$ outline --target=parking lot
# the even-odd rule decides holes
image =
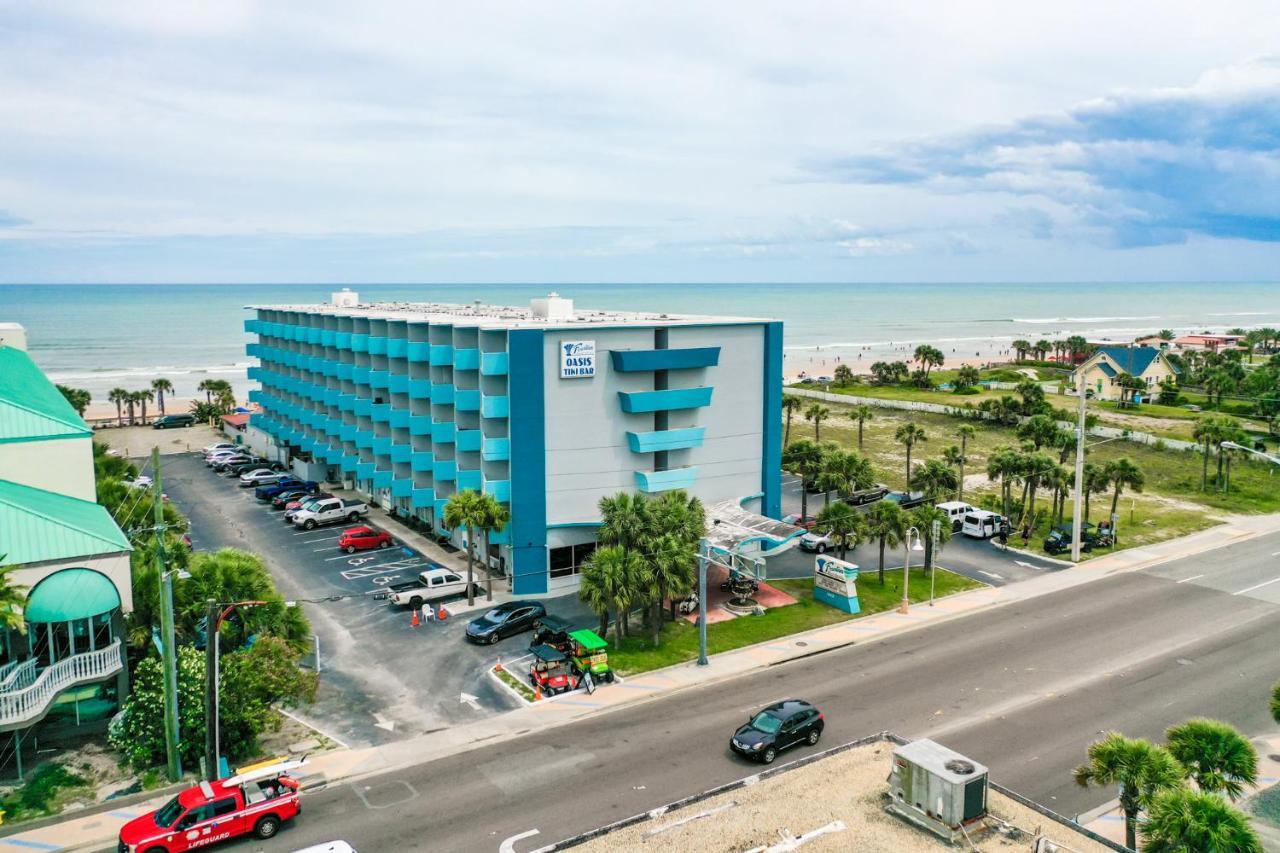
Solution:
[[[383,742],[435,730],[513,708],[518,703],[486,674],[499,655],[508,662],[526,654],[529,634],[507,638],[493,646],[478,647],[464,640],[466,622],[482,610],[435,623],[411,624],[412,613],[377,597],[388,585],[407,580],[438,562],[398,540],[389,548],[346,554],[336,546],[345,523],[305,531],[284,523],[281,512],[254,498],[253,490],[208,469],[198,453],[166,456],[163,472],[163,491],[191,519],[193,547],[201,551],[235,546],[264,557],[280,590],[287,598],[320,599],[341,595],[341,600],[303,605],[320,645],[321,688],[316,703],[295,714],[334,739],[352,746]],[[595,625],[597,619],[572,595],[542,600],[549,612],[581,626]],[[364,522],[377,528],[382,512],[374,508]]]

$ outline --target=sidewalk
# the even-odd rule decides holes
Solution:
[[[686,689],[721,681],[761,668],[859,642],[874,641],[929,625],[1082,585],[1122,572],[1133,571],[1280,530],[1280,516],[1233,517],[1228,523],[1181,539],[1091,560],[1071,570],[1051,573],[1016,584],[968,591],[938,600],[934,606],[915,604],[907,615],[887,611],[715,655],[705,668],[689,662],[627,678],[625,683],[600,688],[593,695],[570,694],[551,702],[539,703],[478,722],[380,746],[324,752],[309,761],[307,785],[324,785],[432,761],[476,747],[521,736]],[[0,838],[0,848],[48,851],[89,850],[112,845],[122,823],[163,804],[165,796],[125,809],[78,818]],[[1112,838],[1105,814],[1089,827]]]

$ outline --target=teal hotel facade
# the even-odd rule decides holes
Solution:
[[[511,523],[491,537],[490,554],[480,556],[509,581],[514,595],[533,595],[572,589],[596,542],[600,498],[626,490],[651,494],[682,488],[709,505],[731,499],[756,513],[779,517],[783,324],[769,320],[574,309],[573,301],[553,294],[525,306],[461,305],[430,303],[361,303],[356,293],[341,291],[325,304],[251,306],[249,355],[259,360],[248,372],[261,386],[249,395],[262,409],[250,418],[248,442],[269,454],[289,458],[298,469],[359,491],[397,515],[414,518],[463,547],[463,533],[443,526],[443,510],[451,496],[468,489],[490,494],[510,507]]]

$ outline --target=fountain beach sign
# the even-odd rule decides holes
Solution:
[[[560,378],[594,378],[596,366],[596,349],[594,340],[589,341],[560,341]]]
[[[856,583],[859,573],[859,567],[855,564],[820,554],[815,558],[814,599],[851,614],[860,613],[860,605],[857,594]]]

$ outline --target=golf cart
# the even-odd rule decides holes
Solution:
[[[1110,525],[1105,523],[1097,527],[1089,522],[1083,522],[1081,536],[1081,549],[1085,552],[1091,552],[1094,547],[1108,547],[1114,544],[1114,537],[1111,532]],[[1067,552],[1071,549],[1073,532],[1070,523],[1059,525],[1052,529],[1043,544],[1044,549],[1048,554],[1055,555]]]
[[[535,659],[530,668],[530,682],[533,687],[548,695],[563,693],[577,688],[581,677],[575,672],[569,659],[563,652],[548,645],[536,645],[531,650]]]
[[[567,620],[551,615],[544,615],[535,621],[533,634],[530,643],[530,651],[540,645],[546,645],[567,653],[571,643],[569,634],[571,626]]]
[[[569,654],[578,672],[583,675],[589,674],[594,682],[614,682],[614,673],[608,663],[607,642],[589,628],[572,632],[569,636],[571,643]]]

